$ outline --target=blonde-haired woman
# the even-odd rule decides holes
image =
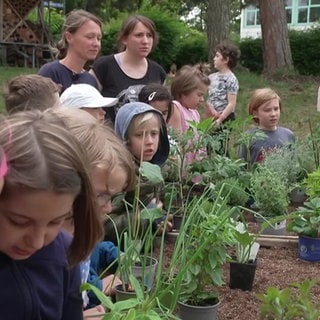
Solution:
[[[84,10],[78,9],[70,12],[67,16],[64,24],[62,28],[62,36],[57,45],[57,60],[48,63],[42,66],[39,71],[39,74],[50,78],[55,82],[62,85],[61,93],[67,88],[73,84],[80,83],[86,83],[98,88],[97,80],[85,69],[85,64],[89,61],[93,61],[97,56],[101,48],[102,24],[98,17]]]

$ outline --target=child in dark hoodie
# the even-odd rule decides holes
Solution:
[[[115,132],[120,137],[134,157],[138,169],[142,161],[146,161],[161,166],[165,163],[169,154],[169,142],[167,132],[166,124],[160,111],[147,104],[140,102],[132,102],[124,105],[120,108],[116,116],[115,123]],[[123,199],[115,199],[112,204],[113,210],[109,215],[115,224],[119,235],[128,228],[128,216],[125,203]],[[141,181],[139,199],[145,207],[162,207],[162,203],[157,198],[157,190],[159,186],[150,184],[150,182]],[[105,224],[105,240],[115,241],[116,234],[113,223],[108,219]],[[133,205],[134,199],[134,192],[128,192],[125,197],[126,202]],[[160,222],[159,220],[154,223],[154,229],[158,230]],[[172,226],[169,221],[166,228],[170,230]]]

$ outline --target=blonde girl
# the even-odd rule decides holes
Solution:
[[[102,222],[105,226],[105,237],[113,242],[105,241],[98,243],[88,260],[82,264],[83,276],[83,280],[93,284],[106,293],[111,294],[114,287],[120,283],[120,280],[111,273],[115,271],[116,263],[105,278],[100,279],[100,273],[108,267],[108,265],[118,258],[119,250],[113,243],[117,243],[117,239],[113,224],[110,219],[111,217],[116,226],[120,223],[118,216],[110,215],[112,208],[112,198],[119,194],[133,189],[135,182],[135,170],[132,157],[130,153],[122,143],[115,135],[112,129],[99,123],[94,117],[90,116],[84,111],[65,108],[54,110],[66,124],[68,128],[80,142],[83,147],[87,150],[90,164],[90,172],[91,180],[100,211]],[[106,313],[93,293],[89,292],[88,295],[84,294],[85,307],[84,316],[88,317],[91,315],[102,314]],[[73,228],[72,223],[68,223],[64,225],[71,233]]]
[[[87,154],[78,141],[65,127],[60,118],[50,112],[28,111],[14,114],[0,121],[0,142],[6,155],[9,170],[5,179],[5,184],[0,199],[0,231],[1,235],[0,252],[1,267],[0,274],[1,283],[0,298],[3,306],[1,314],[4,319],[46,319],[50,320],[63,319],[82,319],[82,300],[79,288],[81,281],[78,263],[88,256],[102,235],[102,228],[96,205],[95,197],[90,182]],[[74,234],[73,238],[63,231],[63,222],[73,213],[74,225]]]

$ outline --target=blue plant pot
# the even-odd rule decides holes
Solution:
[[[315,262],[320,262],[320,238],[316,238],[308,237],[303,235],[299,235],[298,248],[298,257],[303,260]]]

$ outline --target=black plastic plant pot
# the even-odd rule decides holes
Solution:
[[[240,289],[244,291],[251,291],[253,286],[256,268],[257,264],[257,260],[254,260],[256,261],[250,263],[246,263],[230,262],[230,280],[229,287],[232,289]]]

